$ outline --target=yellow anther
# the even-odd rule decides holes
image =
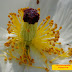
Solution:
[[[61,30],[63,28],[61,27],[58,29]]]
[[[72,63],[72,60],[69,60],[69,63]]]
[[[46,65],[47,63],[47,58],[45,61]]]
[[[7,41],[4,45],[8,47],[10,46],[10,43],[8,42]]]
[[[30,63],[28,64],[32,66],[32,63]]]
[[[11,21],[13,18],[10,18]]]
[[[19,60],[19,58],[16,58],[16,60]]]
[[[18,45],[17,47],[16,45],[16,49],[19,49]]]
[[[22,62],[19,62],[19,65],[22,65]]]
[[[67,49],[70,50],[70,48]]]
[[[11,51],[14,51],[14,49],[11,49]]]
[[[21,17],[19,15],[16,16]]]
[[[55,46],[55,43],[53,43],[53,46]]]
[[[11,23],[9,20],[8,23]]]
[[[27,60],[25,58],[24,63],[27,64]]]
[[[9,57],[9,60],[12,60],[12,57]]]
[[[5,58],[4,61],[7,61],[7,58]]]
[[[61,52],[64,53],[64,51]]]
[[[50,18],[50,16],[47,17]]]
[[[49,69],[47,68],[44,69],[48,72],[49,72]]]
[[[61,44],[61,42],[58,43]]]
[[[63,48],[61,48],[61,51],[63,51]]]
[[[40,11],[40,8],[39,8],[36,10]]]
[[[7,16],[10,17],[10,15]]]
[[[13,45],[10,47],[14,48],[14,45]]]
[[[31,61],[33,63],[35,63],[33,58]]]
[[[50,56],[51,54],[51,52],[47,52],[49,53]]]
[[[43,23],[45,20],[46,19],[43,19]]]
[[[57,54],[56,50],[54,53],[55,54]]]
[[[8,39],[12,38],[10,37],[6,38]]]
[[[52,63],[52,61],[48,61],[51,63]]]
[[[53,22],[53,20],[50,21]]]

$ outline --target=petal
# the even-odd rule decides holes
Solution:
[[[29,2],[29,7],[31,7],[36,8],[34,9],[40,8],[40,12],[41,12],[40,16],[40,20],[39,23],[43,20],[41,19],[45,19],[49,14],[51,17],[54,15],[56,8],[57,2],[60,0],[39,0],[40,2],[38,5],[36,2],[37,0],[31,0],[30,4]]]
[[[0,64],[0,69],[1,67],[0,72],[2,71],[3,72],[23,72],[24,70],[24,65],[20,65],[14,61],[9,62],[9,61],[6,62],[6,64],[2,58],[1,57]]]
[[[7,37],[8,33],[7,30],[1,27],[0,28],[0,42],[2,40],[6,40],[8,36]]]
[[[72,0],[65,0],[67,1],[63,0],[60,0],[57,5],[56,13],[55,14],[53,18],[58,25],[58,26],[62,26],[61,34],[61,38],[64,39],[65,42],[63,43],[66,44],[72,43],[72,37],[71,39],[72,35]]]

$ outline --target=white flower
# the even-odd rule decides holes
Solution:
[[[10,6],[12,5],[12,7],[13,11],[18,8],[19,8],[27,6],[35,8],[39,8],[40,6],[41,11],[41,15],[40,19],[41,18],[39,22],[39,24],[42,20],[43,19],[47,16],[50,15],[52,19],[53,19],[55,23],[57,23],[59,27],[62,26],[62,29],[60,35],[60,42],[62,42],[61,48],[62,47],[63,47],[65,51],[69,48],[67,47],[72,47],[67,45],[67,44],[71,44],[72,42],[72,37],[71,39],[72,35],[72,31],[71,33],[72,29],[72,24],[71,22],[72,18],[71,14],[72,10],[71,12],[72,7],[71,9],[72,5],[72,0],[40,0],[40,4],[37,5],[36,2],[36,0],[20,0],[20,1],[18,0],[18,2],[15,0],[14,1],[12,0],[13,3],[10,5],[8,2],[9,7],[8,5],[8,8],[12,9],[11,8]],[[11,62],[7,61],[7,63],[5,63],[3,58],[1,56],[0,59],[0,72],[45,72],[45,70],[32,67],[30,67],[22,65],[18,65],[18,63],[16,63],[13,59]],[[9,35],[6,30],[5,27],[6,29],[6,21],[8,21],[7,18],[3,18],[6,16],[8,10],[6,8],[6,14],[4,10],[4,16],[1,12],[0,14],[2,14],[1,19],[2,17],[2,21],[0,26],[0,49],[2,50],[6,49],[4,47],[4,43],[8,40],[6,40]],[[44,66],[45,68],[45,65],[42,60],[41,57],[38,52],[33,52],[31,49],[31,56],[35,59],[36,63],[35,65],[38,66]],[[67,59],[69,58],[62,59],[58,58],[57,60],[52,63],[59,64],[68,64],[70,59],[72,59],[72,58]],[[49,55],[48,60],[54,57],[53,55],[52,57],[50,56]],[[51,70],[51,63],[50,65],[50,72],[55,72]],[[57,72],[65,72],[63,71],[54,71]],[[14,2],[16,4],[13,4]],[[4,25],[1,25],[3,24],[4,22]],[[10,0],[5,0],[8,1]],[[69,72],[71,72],[70,70]],[[23,5],[24,3],[24,6]]]

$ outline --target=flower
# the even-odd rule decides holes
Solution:
[[[37,30],[35,38],[33,38],[33,40],[32,40],[31,49],[30,49],[30,54],[31,54],[31,56],[33,58],[35,59],[36,62],[35,66],[37,66],[35,68],[37,67],[37,68],[41,68],[42,69],[42,67],[45,68],[45,70],[42,70],[44,72],[46,70],[46,71],[48,71],[48,68],[47,68],[47,60],[50,60],[50,58],[53,58],[53,60],[50,61],[50,63],[52,63],[52,61],[56,59],[56,57],[54,57],[54,55],[51,55],[51,53],[53,53],[54,52],[54,54],[59,53],[61,50],[63,54],[61,56],[65,57],[64,56],[70,56],[71,55],[71,49],[69,48],[69,50],[68,53],[65,54],[62,48],[60,49],[58,47],[55,47],[56,40],[58,40],[59,39],[59,30],[56,30],[56,32],[53,31],[57,28],[57,24],[55,24],[55,27],[53,29],[52,26],[53,26],[53,20],[51,20],[51,22],[49,23],[49,26],[45,27],[48,22],[50,18],[50,16],[47,17],[46,19],[47,19],[46,22],[44,23],[44,25],[42,24],[45,20],[43,20],[43,22],[39,26]],[[20,26],[16,26],[16,27],[19,27],[18,29],[18,31],[15,31],[13,26],[13,29],[11,28],[12,30],[11,31],[13,31],[14,30],[14,33],[16,33],[19,38],[16,37],[14,40],[14,37],[11,37],[13,40],[10,42],[5,43],[6,46],[9,46],[10,43],[12,42],[13,43],[11,51],[9,49],[6,49],[9,50],[10,53],[10,55],[14,57],[16,53],[17,54],[18,53],[19,54],[18,51],[16,50],[16,52],[14,53],[14,56],[12,55],[11,51],[14,51],[14,45],[15,43],[14,42],[19,43],[19,42],[22,42],[22,39],[20,39],[20,41],[18,41],[19,38],[21,38],[18,34],[20,33]],[[44,54],[42,51],[45,51],[46,52],[47,51],[51,52],[49,53],[50,55],[47,54],[47,53],[45,53],[45,55]],[[49,28],[48,32],[49,30],[48,35],[46,29]],[[48,59],[45,58],[45,55],[48,55],[48,56],[46,56],[46,57],[48,57]],[[12,57],[9,57],[9,60],[11,60],[12,59]],[[43,40],[44,38],[48,38],[49,39]],[[28,66],[25,68],[24,70],[26,70],[27,71],[28,69],[26,70],[26,68],[28,68]],[[20,56],[20,59],[23,60],[22,57]],[[53,49],[56,49],[52,52],[51,49],[53,50]],[[29,50],[28,50],[28,56],[31,57],[29,56]],[[21,47],[22,48],[22,51],[25,51],[23,50],[24,48]],[[22,64],[22,62],[19,62],[19,64]],[[29,71],[28,72],[30,72],[32,68],[31,69],[29,69]],[[6,62],[7,58],[4,59]],[[15,17],[16,21],[15,22],[18,20]],[[16,49],[19,49],[17,46]],[[21,49],[19,50],[20,54],[21,52],[20,51]],[[9,26],[10,24],[8,25],[8,27],[11,27]],[[12,33],[7,29],[9,31],[9,33]],[[50,39],[53,38],[54,35],[54,39]],[[14,41],[15,39],[17,39],[16,41]],[[10,37],[7,38],[10,39]],[[50,50],[47,50],[47,49],[50,49]],[[20,12],[22,12],[21,10]],[[16,14],[14,14],[16,16]],[[12,20],[12,18],[10,18]],[[20,25],[19,23],[18,25]],[[42,27],[41,25],[43,25]],[[45,36],[46,34],[47,36]],[[5,53],[6,51],[4,51]],[[43,59],[45,59],[44,61]],[[42,67],[40,67],[41,65]],[[54,19],[55,19],[55,16]],[[25,45],[23,46],[24,47]],[[34,48],[33,45],[34,45]],[[52,46],[52,49],[51,46]],[[60,55],[59,55],[58,58]],[[71,60],[70,60],[71,63]],[[59,61],[58,64],[60,61]],[[60,28],[61,29],[61,27]],[[45,32],[43,33],[43,32]],[[43,37],[41,38],[41,37]],[[48,42],[47,41],[48,40]],[[49,41],[49,40],[51,40]],[[47,43],[49,43],[47,44]],[[38,44],[40,44],[38,45]],[[66,48],[67,46],[65,48]],[[44,48],[42,49],[42,48]],[[43,49],[45,49],[43,50]],[[40,54],[42,54],[40,55]],[[35,55],[33,56],[33,55]],[[41,55],[43,55],[41,56]],[[7,57],[5,56],[5,57]],[[17,57],[19,57],[17,56]],[[18,60],[18,59],[16,58]],[[42,58],[44,58],[42,59]],[[44,63],[44,62],[46,62]],[[45,64],[46,63],[46,65]],[[41,64],[39,65],[39,64]],[[21,9],[22,10],[22,9]],[[22,14],[22,13],[21,13]],[[22,15],[23,16],[23,15]],[[10,16],[9,16],[10,17]],[[10,23],[10,22],[9,22]],[[18,23],[18,22],[17,22]],[[15,24],[16,25],[16,24]],[[44,27],[45,27],[45,28]],[[49,27],[50,27],[50,28]],[[52,29],[51,28],[52,28]],[[57,32],[57,33],[56,33]],[[45,37],[44,37],[45,36]],[[48,37],[49,37],[49,38]],[[57,39],[56,39],[57,38]],[[17,42],[16,41],[17,41]],[[47,42],[47,43],[46,42]],[[21,43],[22,44],[22,43]],[[60,43],[59,43],[60,44]],[[21,45],[22,46],[22,45]],[[52,45],[53,45],[53,46]],[[65,45],[64,45],[65,46]],[[48,48],[47,48],[48,47]],[[64,47],[63,47],[64,48]],[[36,49],[35,49],[36,48]],[[55,52],[54,52],[55,51]],[[17,52],[17,53],[16,52]],[[23,53],[23,52],[22,52]],[[22,55],[22,54],[21,54]],[[49,56],[49,57],[48,57]],[[51,57],[52,56],[52,57]],[[40,59],[39,59],[40,58]],[[55,59],[54,58],[55,58]],[[59,58],[60,59],[60,58]],[[33,59],[32,59],[33,60]],[[39,59],[39,60],[38,59]],[[13,60],[14,61],[14,60]],[[58,61],[58,60],[57,60]],[[40,62],[40,63],[39,63]],[[39,64],[38,63],[39,63]],[[14,64],[13,64],[14,65]],[[38,66],[39,66],[39,67]],[[30,68],[30,67],[29,68]],[[33,70],[32,70],[33,71]],[[16,72],[16,71],[15,72]]]

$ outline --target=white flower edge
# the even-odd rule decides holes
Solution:
[[[62,26],[62,30],[61,31],[60,36],[62,39],[63,41],[64,39],[64,43],[62,44],[72,44],[72,0],[59,0],[55,14],[53,17],[53,20],[56,21],[54,22],[58,24],[58,27]]]

